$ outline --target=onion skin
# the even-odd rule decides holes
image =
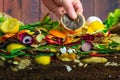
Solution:
[[[52,45],[57,44],[62,45],[63,43],[61,38],[58,38],[52,35],[49,35],[45,37],[45,38],[49,45],[50,44],[54,44]]]
[[[82,38],[80,39],[88,41],[92,41],[96,38],[95,37],[94,35],[87,34],[80,37]]]
[[[91,42],[86,42],[81,45],[81,50],[85,52],[90,51],[91,50],[93,46]]]
[[[31,45],[34,41],[33,37],[27,33],[23,33],[16,35],[18,36],[18,40],[23,44],[27,45]],[[23,41],[26,36],[28,36],[32,39],[28,40],[31,42],[27,43],[26,43]]]

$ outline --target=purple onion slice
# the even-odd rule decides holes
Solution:
[[[90,51],[91,50],[93,46],[91,42],[86,42],[81,45],[81,50],[85,52]]]

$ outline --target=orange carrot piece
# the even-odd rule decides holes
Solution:
[[[66,38],[66,34],[59,30],[50,30],[49,33],[56,37],[61,38]]]
[[[72,42],[73,41],[73,37],[71,36],[67,36],[65,41],[64,44],[68,44]]]
[[[69,58],[72,60],[76,59],[76,54],[74,53],[70,54],[69,53]]]
[[[26,33],[28,31],[26,30],[22,30],[17,33],[19,34]]]
[[[17,34],[9,33],[7,34],[6,34],[0,37],[0,40],[3,41],[4,41],[10,38],[15,36]]]

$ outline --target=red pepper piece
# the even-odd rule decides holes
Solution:
[[[95,57],[99,57],[106,56],[104,54],[96,53],[92,53],[88,55]]]
[[[62,40],[61,39],[56,37],[52,35],[47,35],[46,37],[46,41],[50,44],[57,44],[61,45],[62,44]]]

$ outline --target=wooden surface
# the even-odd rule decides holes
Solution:
[[[24,22],[25,23],[29,23],[39,21],[46,13],[50,12],[50,16],[55,19],[56,19],[56,16],[51,12],[42,4],[40,0],[0,0],[0,11],[4,12]],[[83,4],[84,12],[85,13],[83,13],[86,19],[90,16],[97,16],[101,18],[102,20],[106,20],[105,19],[110,11],[114,11],[114,9],[119,8],[120,8],[120,0],[81,0],[82,4]]]

